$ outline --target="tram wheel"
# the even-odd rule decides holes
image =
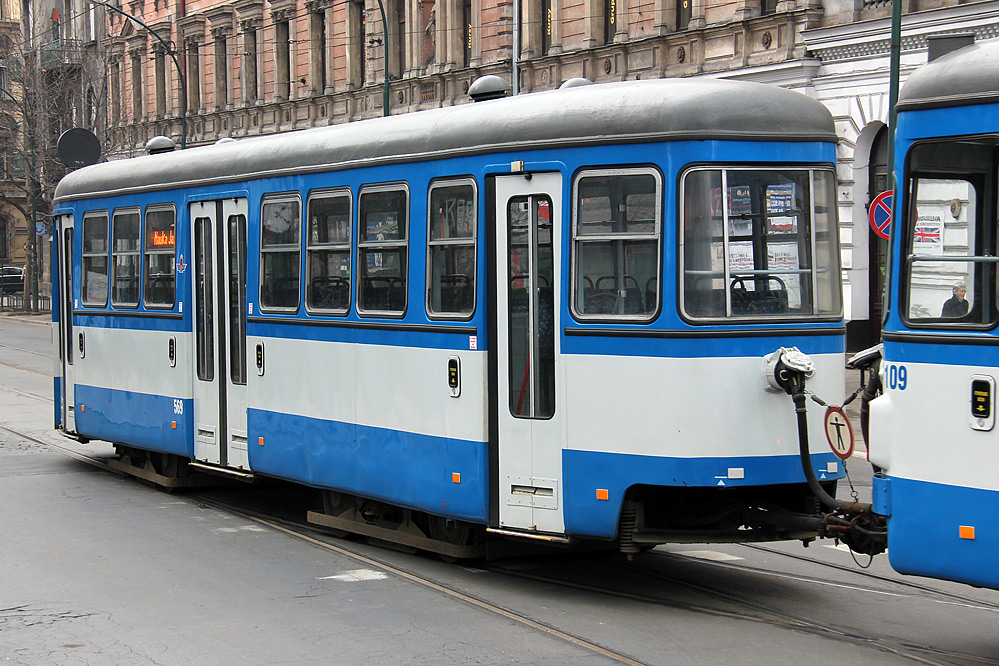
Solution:
[[[346,498],[339,492],[332,490],[322,490],[323,509],[326,514],[332,516],[338,516],[343,513],[346,508],[344,505]],[[336,537],[341,538],[345,538],[351,534],[346,531],[330,527],[325,527],[326,531]]]

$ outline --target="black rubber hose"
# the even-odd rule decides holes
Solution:
[[[797,418],[800,459],[805,477],[810,489],[823,505],[832,510],[859,513],[870,511],[871,507],[870,503],[847,502],[836,499],[825,490],[818,481],[812,468],[810,456],[807,423],[806,397],[804,391],[804,380],[793,381],[794,390],[792,394]]]

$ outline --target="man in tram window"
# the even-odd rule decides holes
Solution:
[[[952,289],[953,293],[952,297],[943,304],[941,316],[945,318],[957,318],[965,316],[969,310],[969,304],[965,298],[966,294],[966,286],[964,282],[957,282]]]

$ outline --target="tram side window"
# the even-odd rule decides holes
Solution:
[[[93,306],[106,306],[108,295],[108,241],[109,221],[108,214],[104,214],[86,215],[83,222],[82,271],[81,292],[84,305]]]
[[[112,251],[112,285],[111,296],[112,304],[116,306],[134,307],[138,305],[139,293],[140,253],[140,213],[136,210],[114,213],[112,223],[113,232]]]
[[[907,304],[902,310],[905,319],[915,326],[944,327],[990,327],[998,320],[999,278],[994,261],[999,245],[996,212],[997,173],[994,166],[999,155],[999,138],[982,138],[920,144],[913,147],[907,161],[910,169],[906,204],[904,294]]]
[[[682,183],[681,247],[683,284],[682,297],[684,314],[692,318],[780,318],[838,316],[841,311],[838,236],[836,217],[835,173],[828,170],[798,169],[692,169],[684,175]]]
[[[307,305],[310,310],[338,313],[346,313],[350,304],[351,260],[350,248],[351,204],[349,193],[322,194],[311,197],[308,203],[308,218],[309,222],[307,248]]]
[[[398,188],[372,188],[361,192],[359,206],[358,233],[358,310],[362,312],[401,314],[405,312],[407,304],[408,238],[408,191]]]
[[[263,201],[261,217],[261,261],[260,305],[264,309],[294,311],[298,309],[300,296],[300,227],[300,214],[301,204],[298,198],[286,196]]]
[[[588,171],[577,177],[574,188],[573,248],[574,252],[574,289],[573,310],[577,318],[647,320],[657,311],[660,299],[662,193],[660,173],[650,169]]]
[[[476,198],[473,183],[437,183],[431,188],[429,209],[428,288],[428,311],[433,316],[469,317],[475,306],[476,228]]]
[[[176,215],[173,208],[147,209],[145,229],[145,260],[144,289],[143,297],[145,305],[155,307],[173,307],[175,300],[176,246]]]

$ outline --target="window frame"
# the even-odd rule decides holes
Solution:
[[[425,308],[428,318],[432,320],[457,321],[468,321],[474,318],[477,308],[479,257],[479,226],[480,220],[478,183],[473,176],[433,179],[428,186],[427,207],[427,243],[425,289]],[[458,246],[471,247],[473,253],[472,276],[472,306],[469,313],[451,312],[433,312],[431,305],[432,275],[432,259],[434,247]],[[473,214],[472,234],[470,238],[432,240],[431,227],[431,205],[433,190],[451,187],[470,186],[472,190]]]
[[[330,316],[346,316],[352,311],[354,266],[353,235],[354,197],[350,187],[338,187],[311,191],[306,198],[305,210],[303,218],[304,245],[305,249],[304,258],[305,310],[310,314]],[[310,252],[323,251],[342,251],[346,249],[348,257],[348,301],[345,308],[339,309],[333,309],[313,307],[310,303],[310,295],[312,283]],[[312,202],[317,199],[332,199],[346,197],[348,214],[347,225],[347,238],[345,243],[313,243],[311,239],[311,222],[309,216],[309,208]]]
[[[663,305],[664,238],[665,190],[665,180],[661,171],[653,165],[623,165],[611,167],[589,167],[578,170],[573,177],[571,193],[570,266],[569,306],[571,315],[575,320],[586,323],[607,322],[634,324],[649,324],[660,316]],[[582,242],[609,241],[653,240],[657,248],[656,270],[657,284],[656,307],[648,314],[634,314],[582,313],[577,310],[579,247]],[[654,230],[653,234],[643,233],[613,233],[594,235],[580,235],[579,230],[579,210],[578,205],[580,181],[588,177],[650,175],[655,179],[656,185]]]
[[[137,309],[141,301],[142,275],[144,220],[142,212],[139,207],[130,206],[114,209],[111,214],[111,226],[110,230],[109,296],[112,309]],[[136,265],[138,274],[135,276],[137,292],[135,301],[121,302],[116,300],[114,287],[117,277],[117,258],[123,256],[133,256],[137,257]],[[136,251],[117,251],[115,247],[117,225],[116,218],[135,214],[138,218],[136,245]]]
[[[142,304],[145,309],[171,310],[177,305],[177,262],[178,240],[180,236],[178,228],[179,223],[176,206],[172,203],[148,204],[143,215],[141,251],[142,255]],[[173,213],[174,230],[175,238],[172,251],[173,259],[173,298],[171,304],[149,302],[146,297],[147,282],[149,278],[146,262],[149,255],[158,254],[166,255],[172,253],[168,251],[150,251],[147,246],[147,223],[150,212],[157,213],[167,211]]]
[[[999,269],[995,255],[999,250],[999,223],[995,222],[999,207],[999,133],[985,133],[968,135],[936,137],[914,141],[906,151],[904,171],[904,185],[902,206],[895,205],[895,211],[901,211],[903,225],[891,231],[893,242],[897,241],[901,247],[899,277],[899,316],[905,326],[917,331],[958,331],[979,332],[995,330],[999,325]],[[914,204],[916,182],[921,179],[930,180],[964,180],[974,190],[976,198],[975,219],[967,221],[967,230],[975,237],[975,247],[968,247],[968,255],[947,255],[919,260],[913,251],[913,238],[918,212]],[[965,283],[969,294],[974,296],[966,316],[979,307],[990,307],[990,321],[976,322],[961,318],[948,319],[941,316],[918,319],[911,317],[913,275],[915,266],[923,261],[972,264],[975,284]],[[939,144],[974,143],[991,143],[992,157],[987,168],[970,170],[964,161],[959,166],[940,165],[915,171],[912,163],[915,151],[922,147]],[[991,301],[981,297],[988,284],[992,292]],[[946,224],[941,231],[946,236]],[[956,257],[944,261],[941,257]],[[952,286],[952,281],[948,279],[948,288]],[[988,229],[990,218],[993,228]]]
[[[818,235],[816,228],[816,173],[827,173],[834,185],[837,181],[837,173],[834,166],[822,163],[777,163],[731,163],[691,164],[683,168],[678,175],[676,228],[677,232],[677,312],[684,321],[697,325],[740,324],[778,324],[839,321],[843,318],[844,304],[840,273],[842,269],[838,219],[837,198],[831,198],[832,209],[826,213],[836,217],[827,232],[837,264],[833,282],[837,291],[838,308],[836,312],[818,313],[818,289],[820,268],[817,259]],[[716,172],[720,173],[722,192],[728,185],[727,174],[734,172],[799,172],[806,175],[809,191],[807,204],[808,222],[808,248],[810,256],[810,268],[797,270],[798,274],[807,275],[810,282],[811,314],[792,313],[734,314],[732,306],[731,284],[722,291],[725,295],[725,312],[719,315],[695,315],[687,312],[686,268],[684,227],[686,223],[685,205],[689,175],[699,172]],[[722,236],[725,258],[723,267],[724,281],[728,279],[732,269],[728,251],[731,235],[725,222],[728,218],[727,207],[723,207]],[[792,274],[785,269],[767,270],[768,274]]]
[[[81,231],[80,240],[81,258],[80,301],[84,307],[93,308],[107,308],[110,296],[110,275],[111,271],[110,246],[111,217],[108,210],[101,211],[89,211],[85,212],[81,221]],[[87,283],[86,270],[88,257],[101,257],[105,257],[106,279],[106,286],[103,301],[93,301],[87,300]],[[104,244],[105,248],[103,252],[86,252],[86,235],[87,221],[101,218],[104,223]]]
[[[260,312],[265,313],[296,314],[301,309],[302,301],[302,269],[303,247],[302,237],[303,217],[303,203],[301,194],[297,191],[278,193],[268,193],[261,198],[259,213],[258,275],[258,301]],[[264,279],[265,263],[264,258],[265,254],[277,254],[279,253],[298,253],[298,281],[297,298],[294,306],[283,306],[265,305],[263,296],[265,283]],[[297,203],[298,209],[297,221],[298,229],[298,240],[294,243],[270,246],[264,246],[264,211],[267,204],[292,203]]]
[[[390,183],[365,185],[358,189],[355,218],[355,230],[354,243],[356,247],[355,294],[355,307],[359,317],[404,318],[408,309],[409,301],[408,296],[411,283],[409,276],[411,266],[410,239],[410,224],[412,200],[409,183],[399,181]],[[404,304],[401,310],[374,310],[363,306],[362,291],[364,287],[364,281],[367,277],[364,256],[365,251],[386,251],[402,247],[404,260],[401,269],[404,278],[403,289]],[[388,192],[403,192],[405,199],[405,219],[402,225],[403,238],[398,240],[382,241],[362,240],[361,226],[362,222],[362,208],[365,196]]]

